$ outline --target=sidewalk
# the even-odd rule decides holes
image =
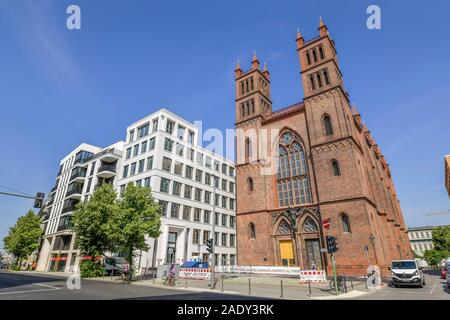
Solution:
[[[348,284],[348,293],[341,293],[337,296],[329,289],[329,283],[311,283],[311,296],[308,284],[300,284],[299,280],[291,277],[287,278],[283,278],[270,276],[224,276],[222,285],[222,279],[219,275],[215,290],[210,290],[210,280],[191,280],[181,279],[177,282],[175,287],[170,287],[164,286],[162,279],[148,280],[137,280],[133,281],[132,285],[136,285],[194,291],[205,292],[214,292],[228,294],[236,294],[255,297],[274,299],[305,300],[310,299],[347,299],[361,296],[372,292],[366,288],[364,282],[358,281],[353,281],[353,291],[350,282]],[[120,283],[119,278],[103,277],[89,280],[113,282]]]

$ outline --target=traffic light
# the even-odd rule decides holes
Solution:
[[[338,250],[337,245],[337,239],[335,237],[331,236],[327,236],[326,238],[327,246],[327,250],[329,254],[334,253]]]
[[[207,242],[207,250],[209,253],[213,253],[214,240],[212,239],[208,239]]]
[[[38,192],[35,197],[34,208],[37,209],[42,209],[44,199],[45,195],[44,193]]]

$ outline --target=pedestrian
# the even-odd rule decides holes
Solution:
[[[315,259],[312,263],[311,269],[313,270],[317,270],[317,266],[315,261]]]

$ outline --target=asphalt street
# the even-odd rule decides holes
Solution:
[[[52,275],[45,275],[4,271],[0,271],[0,300],[105,300],[128,299],[155,300],[235,300],[256,299],[254,297],[224,294],[209,292],[199,292],[174,289],[158,288],[146,286],[123,285],[121,284],[89,280],[81,280],[81,289],[76,289],[70,290],[67,286],[67,277]]]

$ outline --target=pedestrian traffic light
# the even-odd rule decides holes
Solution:
[[[45,195],[44,193],[38,192],[35,197],[34,208],[37,209],[41,209],[42,207]]]
[[[209,253],[213,253],[214,240],[212,239],[208,239],[207,242],[207,250]]]
[[[334,253],[338,250],[337,245],[337,239],[335,237],[331,236],[327,236],[326,238],[327,246],[327,250],[329,254]]]

